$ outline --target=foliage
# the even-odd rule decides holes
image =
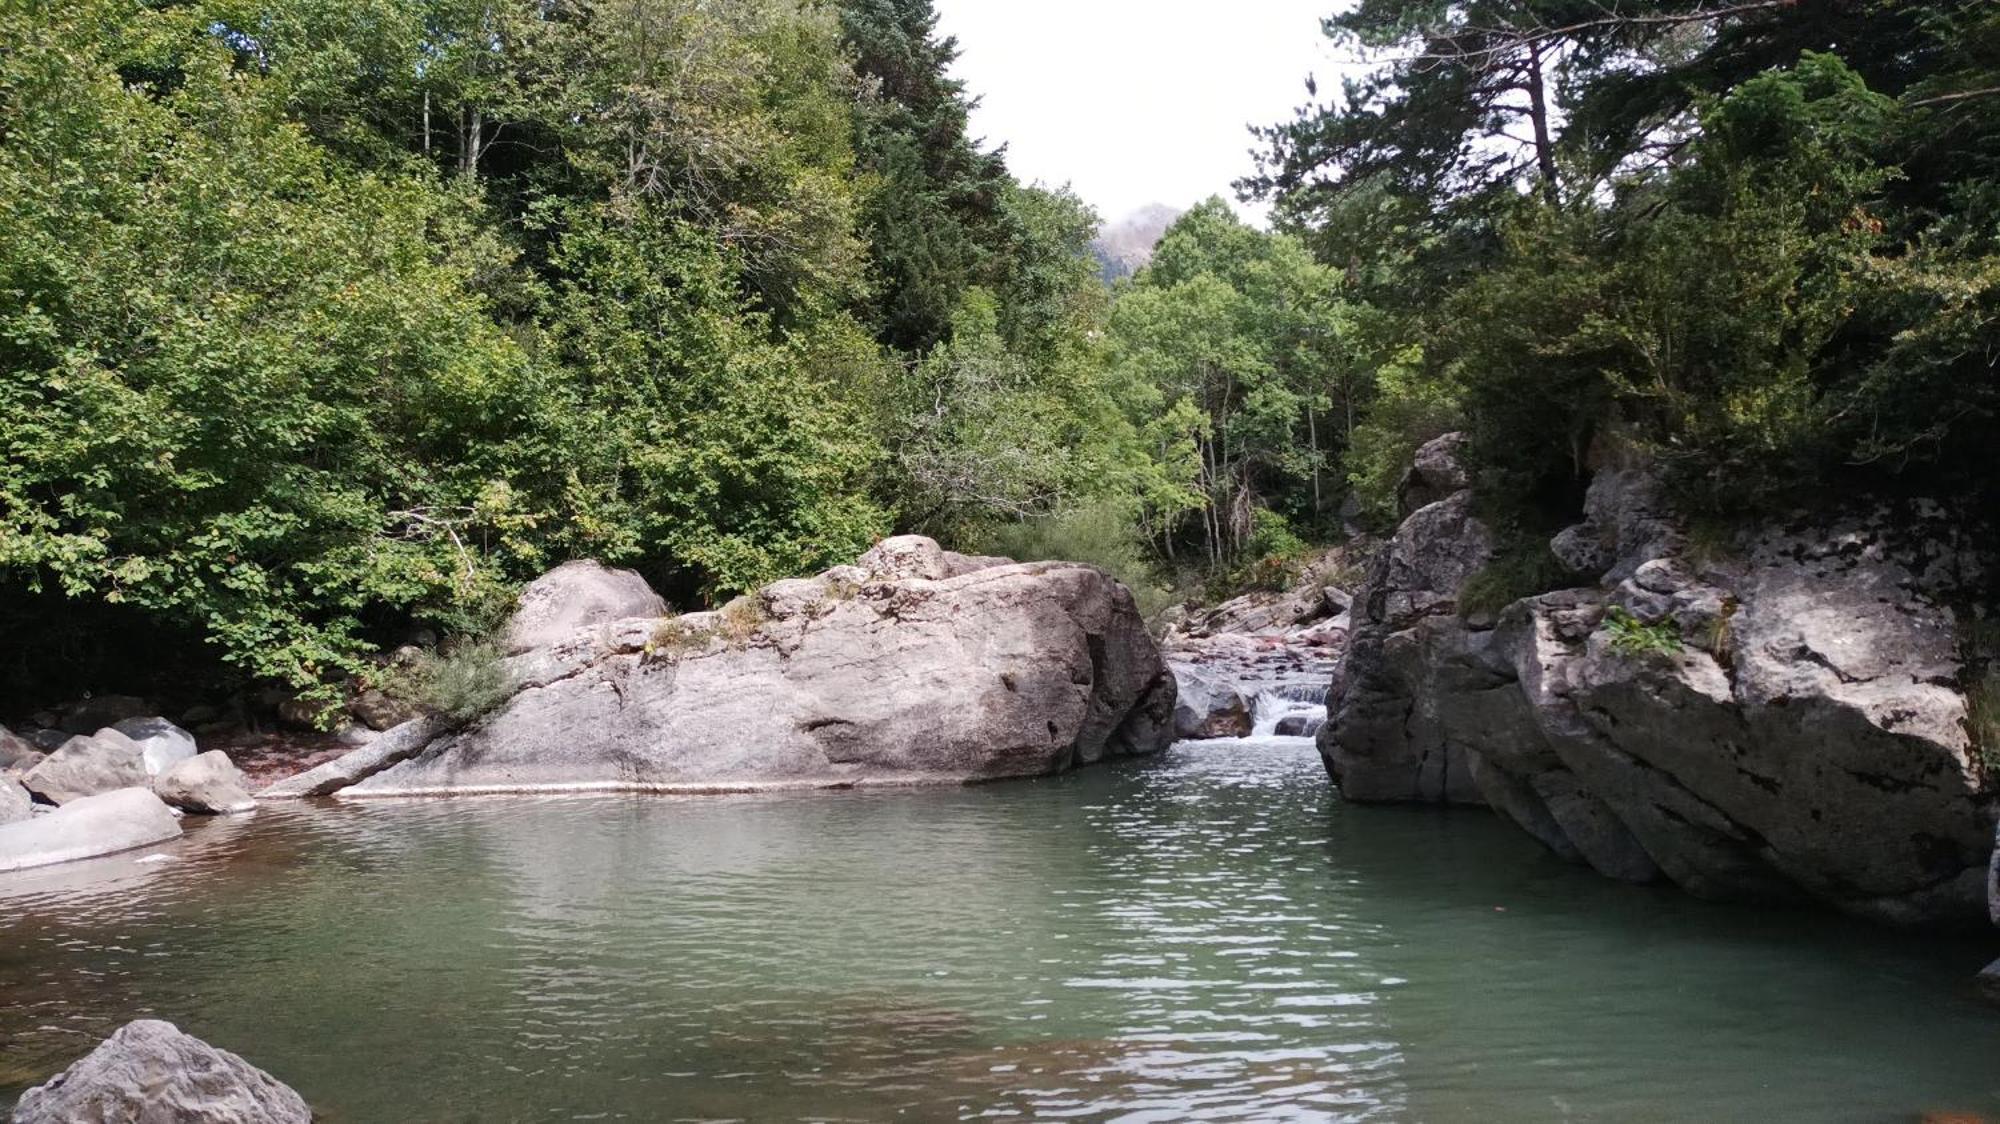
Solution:
[[[513,693],[513,680],[505,664],[504,653],[498,644],[481,640],[459,640],[433,652],[425,652],[406,665],[394,669],[385,688],[388,694],[420,707],[463,721],[471,721],[495,709]]]
[[[1458,612],[1463,617],[1490,617],[1517,601],[1571,585],[1574,578],[1549,550],[1546,537],[1520,535],[1503,542],[1490,561],[1466,580],[1458,595]]]
[[[1629,658],[1657,658],[1677,656],[1684,647],[1679,631],[1670,620],[1647,624],[1622,607],[1613,606],[1606,612],[1605,623],[1612,651]]]

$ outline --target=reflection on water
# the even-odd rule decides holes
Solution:
[[[1758,913],[1610,883],[1561,864],[1486,815],[1339,806],[1307,741],[1267,740],[1175,749],[1165,760],[982,788],[727,798],[623,797],[384,802],[265,809],[246,822],[201,825],[152,864],[132,855],[0,882],[0,1105],[137,1015],[160,1016],[251,1059],[300,1089],[328,1121],[1053,1119],[1118,1120],[1915,1120],[1928,1111],[2000,1114],[2000,1025],[1962,985],[1993,949],[1873,930],[1819,915]]]

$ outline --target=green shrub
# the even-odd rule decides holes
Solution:
[[[1573,577],[1542,541],[1534,539],[1504,546],[1488,564],[1466,581],[1457,596],[1460,617],[1491,616],[1516,601],[1566,587]]]
[[[1141,614],[1150,620],[1178,600],[1159,575],[1126,507],[1114,502],[1101,502],[1064,509],[1051,515],[993,526],[975,544],[976,551],[1023,561],[1070,561],[1096,566],[1131,590]]]
[[[1647,658],[1678,655],[1683,649],[1684,644],[1676,626],[1669,620],[1651,624],[1645,623],[1622,607],[1614,606],[1607,611],[1605,622],[1611,637],[1610,645],[1613,651],[1628,657]]]
[[[513,682],[505,664],[503,652],[495,642],[484,640],[462,640],[450,643],[435,652],[426,652],[408,665],[397,669],[385,689],[389,694],[423,708],[464,721],[475,719],[498,707],[512,692]]]

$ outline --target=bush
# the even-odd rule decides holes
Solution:
[[[514,685],[499,645],[490,641],[456,641],[435,652],[427,652],[399,671],[385,689],[389,694],[418,706],[463,721],[471,721],[495,709],[508,698]]]
[[[1636,658],[1672,657],[1683,650],[1683,641],[1675,625],[1668,620],[1647,625],[1624,608],[1615,606],[1607,611],[1606,626],[1610,634],[1612,650],[1624,656]]]
[[[1178,600],[1153,567],[1148,551],[1124,506],[1113,502],[1102,502],[1060,510],[1053,515],[993,526],[977,541],[976,550],[1025,562],[1058,560],[1082,563],[1098,567],[1131,590],[1141,614],[1149,620]]]

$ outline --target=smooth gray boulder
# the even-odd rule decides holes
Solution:
[[[32,795],[11,777],[0,775],[0,826],[26,820],[34,816]]]
[[[945,553],[927,539],[886,540],[856,565],[774,584],[715,612],[587,627],[557,644],[509,660],[515,691],[497,710],[346,790],[355,797],[550,790],[688,790],[962,781],[1047,774],[1117,755],[1152,753],[1170,741],[1175,685],[1126,588],[1093,567],[1067,563],[999,564]]]
[[[177,763],[153,783],[154,790],[167,804],[186,812],[208,815],[236,814],[255,810],[256,802],[248,792],[242,775],[223,751],[209,751]]]
[[[94,734],[74,736],[22,777],[23,786],[47,800],[59,805],[81,798],[122,788],[146,786],[150,781],[142,749],[139,745],[115,729],[106,728]]]
[[[190,733],[164,718],[154,716],[127,719],[114,724],[112,728],[132,740],[141,749],[147,771],[152,776],[162,775],[177,763],[193,758],[199,752],[196,740]]]
[[[389,730],[420,717],[420,712],[414,705],[392,697],[378,688],[359,694],[348,702],[346,710],[350,716],[371,730],[380,732]]]
[[[17,1124],[310,1124],[312,1112],[299,1094],[235,1054],[211,1046],[160,1020],[139,1020],[126,1025],[62,1073],[24,1094],[13,1116]]]
[[[561,642],[584,628],[629,618],[660,616],[666,612],[666,604],[635,571],[609,568],[593,560],[579,560],[563,564],[529,584],[519,596],[519,606],[506,631],[507,651],[517,654]]]
[[[51,813],[0,826],[0,873],[85,859],[150,845],[181,835],[179,820],[161,799],[147,788],[127,788],[70,801]]]
[[[1453,803],[1470,798],[1490,805],[1561,855],[1628,882],[1664,877],[1701,896],[1756,901],[1815,901],[1890,923],[1964,924],[1987,916],[1995,816],[1968,730],[1962,633],[1949,605],[1975,595],[1988,564],[1950,513],[1925,502],[1762,527],[1693,558],[1658,479],[1639,468],[1600,473],[1580,523],[1552,546],[1572,566],[1602,575],[1599,584],[1529,597],[1481,620],[1456,613],[1455,598],[1489,545],[1464,492],[1413,513],[1387,547],[1363,593],[1320,747],[1346,799]]]

